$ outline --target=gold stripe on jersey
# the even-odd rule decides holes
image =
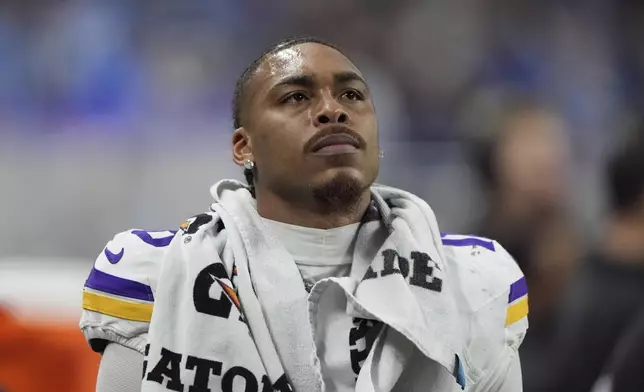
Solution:
[[[506,324],[505,322],[506,327],[522,319],[527,316],[529,311],[528,300],[528,296],[524,296],[519,300],[510,305],[507,310],[506,317]]]
[[[83,309],[96,312],[110,316],[128,320],[144,322],[150,322],[153,308],[153,304],[138,303],[114,298],[86,291],[83,291]]]

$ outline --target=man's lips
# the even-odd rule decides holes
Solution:
[[[353,137],[344,133],[335,133],[322,138],[312,146],[312,151],[315,153],[340,153],[356,151],[360,148],[360,143]]]

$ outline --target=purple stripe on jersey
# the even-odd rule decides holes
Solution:
[[[91,272],[85,284],[86,287],[99,291],[128,298],[149,301],[155,301],[150,286],[144,284],[139,282],[111,275],[98,270],[94,267]]]
[[[157,247],[164,247],[169,245],[174,237],[176,231],[171,231],[173,234],[167,237],[155,238],[152,237],[149,232],[141,230],[132,230],[131,233],[135,235],[139,238],[144,242],[152,246]]]
[[[524,296],[528,293],[528,289],[525,277],[522,277],[511,285],[510,288],[508,303],[510,303]]]
[[[442,241],[443,245],[450,246],[462,247],[469,246],[480,246],[492,251],[495,251],[495,247],[492,241],[485,240],[481,238],[473,237],[468,237],[456,239],[450,238],[444,238],[443,236]]]

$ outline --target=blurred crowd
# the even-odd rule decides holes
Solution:
[[[159,208],[172,203],[188,204],[190,189],[153,193],[151,183],[165,178],[149,176],[159,165],[150,146],[167,134],[225,140],[231,130],[230,101],[237,76],[263,48],[288,35],[314,35],[341,46],[364,71],[374,93],[383,140],[404,150],[382,165],[395,167],[383,178],[416,184],[426,175],[429,189],[410,189],[426,197],[447,227],[496,239],[515,257],[527,277],[530,295],[530,330],[521,349],[526,392],[583,392],[638,374],[631,364],[643,362],[632,347],[642,347],[644,328],[644,99],[644,2],[633,0],[396,0],[285,0],[266,2],[255,0],[0,0],[0,189],[6,186],[2,200],[26,200],[16,189],[41,189],[44,180],[70,201],[69,208],[51,208],[34,197],[32,207],[55,222],[84,228],[92,251],[79,245],[78,238],[56,233],[27,250],[32,234],[0,244],[0,256],[27,254],[93,257],[107,239],[103,233],[161,222]],[[88,169],[80,193],[64,193],[75,185],[63,169],[47,172],[38,182],[22,175],[33,160],[34,174],[48,165],[30,158],[16,162],[17,157],[42,157],[42,151],[28,155],[8,145],[15,137],[32,144],[67,130],[74,123],[69,150],[87,152],[83,159],[94,160],[106,147],[85,144],[87,139],[105,140],[113,135],[130,143],[129,155],[108,172],[113,183],[128,177],[119,189],[130,189],[126,200],[101,182],[100,174]],[[6,225],[3,237],[19,228],[39,230],[29,223],[21,226],[25,212],[5,205],[0,210]],[[86,212],[104,208],[108,197],[130,220],[106,213],[104,222]],[[168,142],[159,150],[168,150],[184,163],[193,158]],[[453,167],[465,167],[473,182],[469,188],[462,184]],[[206,155],[200,163],[185,164],[209,174],[214,171],[201,163],[215,158]],[[168,166],[161,166],[178,183],[194,180],[176,175]],[[463,197],[476,207],[466,208],[454,201]],[[580,187],[584,175],[596,187]],[[71,224],[72,208],[82,210]],[[437,177],[435,168],[452,164]],[[212,149],[227,152],[226,143]]]
[[[493,135],[471,144],[472,167],[477,170],[487,207],[479,222],[472,227],[472,232],[498,240],[515,259],[525,273],[530,295],[530,329],[520,350],[526,391],[578,392],[596,391],[642,391],[644,386],[638,375],[644,362],[642,349],[644,326],[638,314],[644,315],[644,122],[636,121],[613,136],[617,145],[608,152],[605,164],[598,172],[607,200],[604,218],[599,221],[597,235],[588,235],[588,231],[578,223],[567,204],[584,201],[583,195],[572,199],[569,187],[567,159],[570,153],[570,139],[563,134],[560,120],[542,107],[520,101],[506,104],[496,123]],[[614,389],[602,389],[599,379],[614,383]]]
[[[379,107],[387,132],[397,139],[448,140],[459,139],[463,110],[492,90],[511,90],[528,94],[557,108],[570,124],[570,131],[577,134],[581,143],[603,143],[602,135],[642,97],[644,54],[639,38],[644,28],[642,6],[637,0],[538,1],[524,0],[463,0],[439,1],[325,0],[265,2],[254,0],[133,1],[129,0],[5,0],[0,3],[0,111],[3,117],[62,119],[97,116],[133,119],[148,115],[219,116],[227,112],[234,82],[243,67],[267,45],[288,35],[316,35],[343,46],[366,72],[380,100]]]

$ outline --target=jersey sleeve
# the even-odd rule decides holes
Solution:
[[[472,391],[504,391],[508,389],[497,389],[501,385],[514,385],[513,379],[520,375],[520,368],[513,370],[518,360],[518,350],[527,332],[528,326],[528,289],[524,275],[515,260],[498,242],[486,238],[448,234],[444,234],[442,240],[446,257],[452,261],[453,273],[457,276],[462,294],[459,296],[462,309],[470,314],[469,329],[471,339],[468,345],[468,353],[471,364],[481,371],[482,379],[473,387]]]
[[[485,356],[485,369],[483,378],[473,390],[484,392],[522,392],[522,378],[519,354],[519,348],[527,332],[528,326],[528,289],[525,277],[515,260],[498,242],[492,241],[494,251],[485,252],[482,262],[486,272],[481,275],[484,279],[484,286],[491,295],[488,303],[477,312],[480,329],[488,338],[488,342],[492,345],[495,341],[502,342],[498,350],[489,350],[490,355]]]
[[[479,314],[484,327],[490,331],[504,331],[506,343],[517,350],[524,338],[528,325],[527,317],[529,309],[528,302],[528,289],[525,276],[514,259],[501,244],[491,239],[453,234],[443,234],[442,241],[447,257],[455,261],[460,279],[463,283],[463,288],[468,308],[473,312]]]
[[[79,325],[86,339],[94,351],[102,352],[108,343],[113,342],[143,353],[147,342],[147,335],[153,309],[157,280],[161,262],[167,248],[174,236],[175,231],[158,231],[130,230],[118,234],[109,242],[98,256],[83,288],[82,303],[82,313]]]
[[[528,296],[528,288],[525,277],[521,270],[515,261],[511,256],[500,244],[496,243],[500,258],[499,262],[505,271],[504,277],[503,287],[507,287],[506,291],[501,294],[501,299],[507,302],[504,309],[505,313],[505,326],[506,344],[517,351],[526,334],[528,327],[528,315],[529,311]]]
[[[528,289],[525,276],[514,259],[500,243],[491,240],[493,252],[486,248],[485,253],[481,252],[482,259],[480,261],[479,266],[483,280],[482,285],[490,295],[489,304],[481,309],[478,313],[487,312],[485,316],[481,314],[481,318],[488,321],[491,328],[495,329],[503,328],[506,347],[510,348],[516,352],[523,341],[528,328]]]

